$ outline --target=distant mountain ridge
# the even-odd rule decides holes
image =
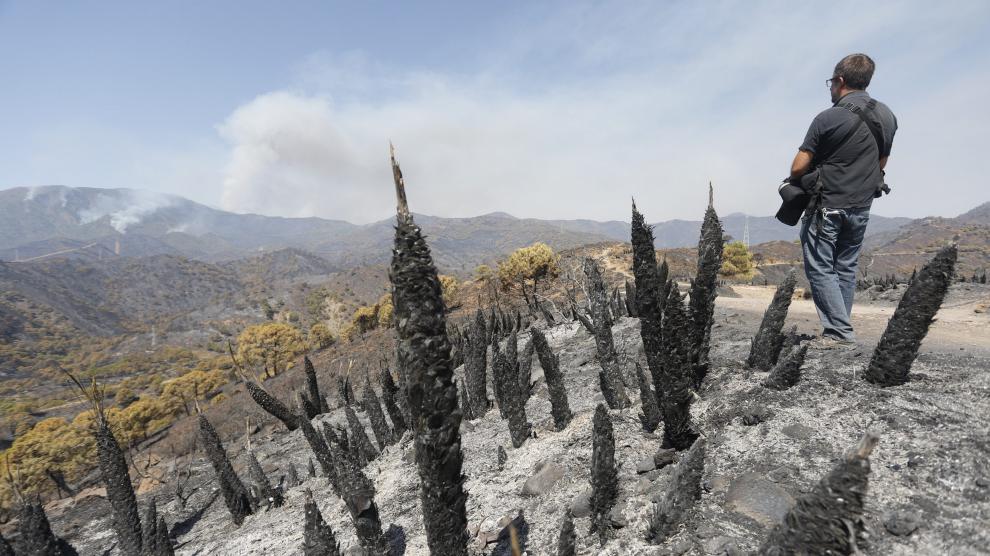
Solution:
[[[385,262],[390,254],[393,219],[362,225],[320,218],[287,218],[225,212],[176,196],[133,189],[74,188],[65,186],[18,187],[0,191],[0,260],[26,260],[51,257],[99,259],[123,256],[179,255],[209,262],[232,260],[289,247],[315,253],[338,269]],[[452,218],[416,215],[417,220],[429,237],[438,266],[453,271],[466,271],[538,240],[560,250],[608,240],[629,241],[629,223],[619,221],[518,219],[501,211],[474,217]],[[741,240],[748,222],[750,243],[796,239],[797,230],[779,223],[773,217],[750,217],[735,212],[722,218],[726,233]],[[696,244],[701,220],[673,220],[654,224],[657,248],[688,247]],[[868,232],[872,235],[895,230],[912,220],[905,218],[887,218],[873,214]]]

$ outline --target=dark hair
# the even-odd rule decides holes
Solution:
[[[870,57],[862,53],[858,53],[848,55],[838,62],[835,67],[833,77],[843,77],[845,82],[846,86],[852,89],[865,90],[869,85],[875,69],[875,63]]]

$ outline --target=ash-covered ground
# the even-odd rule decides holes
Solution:
[[[766,373],[750,371],[742,363],[773,288],[735,287],[736,295],[720,295],[713,334],[712,368],[692,408],[694,423],[707,440],[702,496],[678,533],[659,546],[644,540],[653,500],[666,491],[673,464],[655,469],[661,430],[648,434],[641,428],[633,362],[642,358],[638,319],[620,318],[612,330],[621,353],[634,407],[612,412],[621,495],[613,515],[614,537],[603,549],[589,532],[589,517],[576,517],[579,554],[741,554],[755,549],[796,498],[809,490],[869,428],[882,436],[873,454],[866,517],[870,527],[869,544],[858,548],[868,554],[988,554],[990,547],[990,319],[982,309],[990,298],[987,286],[954,284],[905,386],[883,389],[861,380],[862,370],[897,300],[864,295],[853,316],[860,333],[860,350],[809,351],[798,385],[780,393],[759,386]],[[560,526],[568,508],[582,516],[589,485],[592,415],[600,401],[594,339],[575,322],[549,328],[547,338],[559,357],[574,418],[564,432],[555,432],[539,362],[534,356],[533,375],[540,382],[525,409],[537,435],[518,449],[512,449],[507,424],[493,407],[484,418],[463,423],[462,432],[472,551],[478,554],[509,554],[499,534],[509,519],[522,514],[521,532],[527,554],[554,555]],[[253,448],[274,482],[285,473],[287,463],[294,465],[305,484],[288,490],[285,506],[248,517],[240,528],[232,524],[208,462],[198,455],[188,485],[195,492],[182,509],[166,484],[139,495],[142,505],[154,494],[168,523],[176,526],[177,555],[301,555],[304,488],[311,488],[324,516],[349,554],[361,554],[346,508],[323,477],[306,478],[310,450],[300,431],[288,433],[281,426],[252,435]],[[377,488],[376,500],[391,540],[411,555],[428,554],[409,434],[364,469]],[[48,506],[54,528],[85,554],[115,554],[106,500],[92,491]],[[817,334],[817,321],[810,301],[795,299],[786,325],[798,324],[801,333]],[[239,471],[245,468],[242,440],[226,443]],[[338,410],[317,419],[344,423],[343,412]],[[495,453],[501,445],[509,456],[501,469]]]

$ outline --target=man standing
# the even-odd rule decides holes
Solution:
[[[854,297],[857,266],[873,199],[888,190],[884,182],[884,170],[897,126],[896,119],[887,106],[871,98],[866,91],[875,69],[874,61],[865,54],[852,54],[837,62],[831,79],[827,80],[833,106],[815,117],[792,164],[790,178],[792,184],[799,185],[812,196],[802,220],[800,233],[805,271],[823,328],[822,336],[815,343],[821,348],[855,345],[855,336],[850,317]]]

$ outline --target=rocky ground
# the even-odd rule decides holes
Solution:
[[[559,356],[574,417],[565,431],[555,432],[539,363],[534,358],[533,377],[541,380],[525,409],[537,435],[518,449],[512,449],[507,425],[493,408],[484,418],[464,423],[462,430],[472,549],[478,554],[508,554],[502,528],[515,516],[528,554],[554,554],[560,524],[568,508],[575,512],[579,554],[739,554],[756,549],[772,525],[870,428],[882,437],[873,455],[866,518],[870,528],[869,545],[859,547],[867,554],[987,554],[990,541],[990,339],[986,308],[990,288],[955,284],[905,386],[881,389],[863,381],[860,374],[897,300],[872,298],[866,292],[854,312],[861,347],[852,351],[809,351],[798,386],[780,393],[759,386],[765,374],[744,368],[750,339],[774,290],[755,286],[734,286],[736,296],[720,296],[713,333],[713,367],[691,410],[698,429],[708,441],[702,496],[677,535],[656,547],[643,538],[653,501],[666,491],[672,467],[659,451],[660,435],[643,432],[638,417],[638,393],[631,389],[634,407],[613,412],[621,497],[612,515],[615,537],[602,549],[588,532],[587,503],[593,412],[600,401],[593,338],[575,322],[550,328],[546,336]],[[171,491],[173,484],[140,489],[142,504],[153,495],[177,537],[177,555],[263,555],[301,554],[304,488],[311,488],[321,510],[341,542],[354,555],[357,541],[346,510],[324,478],[307,478],[307,463],[311,453],[300,431],[288,433],[281,427],[258,431],[251,440],[259,459],[275,481],[293,464],[305,484],[288,490],[285,506],[248,517],[241,527],[234,527],[222,501],[216,497],[212,468],[197,454],[187,490],[194,492],[182,509]],[[409,434],[364,469],[377,487],[376,500],[391,541],[411,555],[428,554],[419,506],[417,477]],[[84,554],[115,554],[107,516],[109,508],[98,489],[48,506],[54,527]],[[636,385],[632,362],[642,358],[638,321],[623,317],[612,329],[632,387]],[[787,321],[809,335],[818,332],[812,303],[797,299]],[[226,443],[239,469],[245,464],[241,439]],[[504,447],[508,459],[499,467],[497,446]],[[343,423],[341,411],[319,417]]]

